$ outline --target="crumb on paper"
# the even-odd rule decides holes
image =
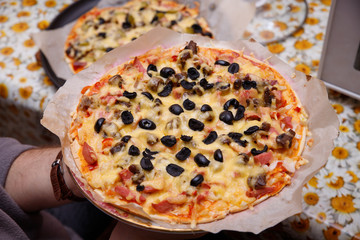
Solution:
[[[296,74],[294,73],[292,73],[291,78],[294,78],[292,79],[296,78]]]
[[[314,139],[312,138],[307,141],[307,145],[310,147],[313,145]]]

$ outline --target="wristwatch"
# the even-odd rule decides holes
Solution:
[[[50,177],[55,197],[58,201],[62,200],[66,200],[66,199],[74,201],[83,201],[86,199],[76,196],[68,187],[64,179],[64,175],[62,163],[63,157],[61,149],[53,163],[52,162],[51,168]]]

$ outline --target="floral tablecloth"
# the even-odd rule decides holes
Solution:
[[[58,142],[55,138],[40,125],[39,120],[46,105],[57,90],[45,73],[35,56],[38,50],[29,34],[46,29],[57,14],[74,1],[70,0],[1,0],[0,5],[0,136],[7,136],[14,137],[25,143],[40,145]],[[272,239],[286,236],[290,236],[296,239],[360,239],[360,163],[360,102],[329,90],[329,97],[341,123],[339,136],[335,142],[335,147],[325,167],[305,185],[303,192],[303,212],[284,221],[270,231],[266,231],[257,237]],[[307,74],[317,75],[330,7],[332,0],[308,0],[309,12],[304,25],[296,32],[284,41],[272,43],[266,45],[271,52],[277,54],[295,68]],[[289,23],[277,21],[278,31],[285,30]],[[276,0],[272,7],[283,8],[283,1]],[[252,238],[255,236],[242,235],[243,239]],[[292,12],[300,11],[295,7],[291,7]]]

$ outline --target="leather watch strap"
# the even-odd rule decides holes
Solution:
[[[52,185],[53,187],[55,197],[58,201],[67,199],[75,201],[82,201],[86,199],[82,198],[81,198],[73,194],[73,192],[68,188],[64,179],[64,176],[62,166],[62,157],[63,159],[62,151],[60,151],[57,156],[54,162],[52,163],[51,168],[50,176]]]

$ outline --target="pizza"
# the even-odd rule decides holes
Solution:
[[[73,157],[83,177],[93,190],[102,196],[103,201],[120,208],[131,203],[139,208],[151,218],[170,222],[195,225],[223,218],[227,215],[248,209],[270,197],[277,194],[290,183],[295,172],[307,162],[301,155],[308,132],[307,121],[308,117],[296,94],[285,79],[269,65],[239,51],[212,47],[202,47],[191,41],[183,45],[165,49],[159,46],[112,69],[94,84],[84,87],[78,104],[72,115],[72,121],[69,133]]]
[[[65,59],[73,72],[76,73],[82,70],[101,57],[106,53],[135,39],[157,26],[165,27],[183,33],[200,34],[204,36],[212,37],[209,27],[204,18],[199,17],[199,4],[195,1],[195,7],[191,8],[173,1],[155,0],[132,0],[122,6],[116,7],[109,7],[100,9],[96,7],[80,17],[76,22],[69,34],[65,43]]]

